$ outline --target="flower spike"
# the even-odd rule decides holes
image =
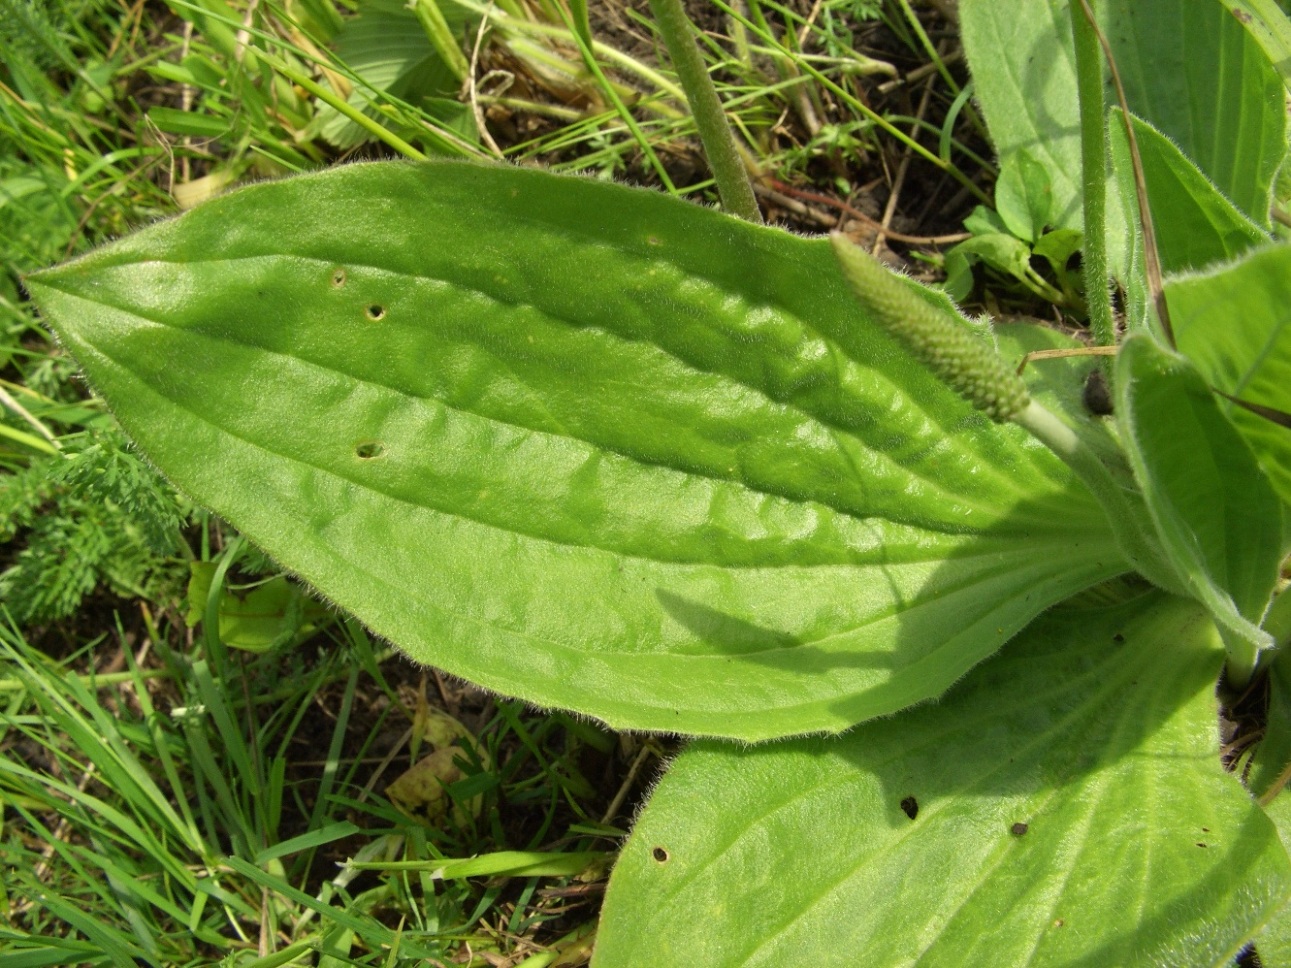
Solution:
[[[840,234],[834,234],[831,239],[842,273],[860,302],[887,331],[901,340],[913,354],[972,405],[1000,423],[1009,421],[1028,406],[1030,398],[1024,382],[988,347],[961,324],[920,297],[876,259]]]

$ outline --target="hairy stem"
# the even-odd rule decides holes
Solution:
[[[728,212],[751,222],[762,223],[762,217],[746,170],[713,83],[708,74],[692,33],[692,26],[679,0],[650,0],[650,7],[688,100],[707,157],[715,178],[722,205]]]
[[[1090,490],[1104,510],[1121,551],[1140,574],[1159,587],[1179,595],[1189,595],[1155,539],[1145,527],[1149,519],[1146,509],[1118,484],[1097,454],[1066,424],[1036,401],[1031,400],[1026,407],[1012,417],[1013,421],[1024,428],[1062,460]]]

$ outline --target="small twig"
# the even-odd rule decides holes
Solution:
[[[765,185],[755,183],[754,188],[758,196],[788,211],[801,218],[808,219],[825,228],[836,228],[839,221],[837,216],[828,215],[813,208],[798,200]]]
[[[254,22],[254,16],[260,0],[249,0],[246,8],[241,26],[235,36],[235,60],[240,64],[242,63],[251,38],[251,28]]]
[[[898,78],[884,82],[877,87],[878,93],[886,95],[897,88],[905,85],[917,83],[938,72],[938,68],[935,63],[929,62]],[[947,66],[956,63],[963,57],[962,49],[954,51],[942,58],[942,63]]]
[[[823,4],[823,0],[815,0],[811,10],[801,26],[797,36],[799,49],[804,48],[814,26]]]
[[[913,154],[908,147],[901,158],[880,224],[880,229],[875,239],[871,250],[874,255],[878,254],[885,236],[897,237],[890,232],[890,224],[895,212]],[[915,114],[916,122],[922,121],[929,105],[934,78],[929,77],[924,89],[920,102]],[[919,130],[919,123],[911,125],[909,137],[912,142],[916,140]]]
[[[1028,364],[1035,361],[1084,356],[1115,356],[1119,348],[1115,346],[1101,346],[1094,346],[1064,349],[1039,350],[1027,353],[1022,359],[1017,368],[1016,373],[1020,376]]]
[[[181,174],[181,183],[185,184],[191,181],[191,163],[188,152],[192,147],[192,136],[185,136],[181,145],[185,151],[180,160]],[[180,59],[181,64],[190,54],[194,25],[190,19],[184,22]],[[185,83],[181,85],[181,99],[180,110],[186,113],[191,112],[194,99],[194,90],[192,84]],[[171,160],[171,167],[168,177],[167,194],[173,198],[175,185],[173,164],[174,158],[168,142],[165,149]]]
[[[799,189],[771,179],[774,188],[764,185],[756,185],[756,193],[783,204],[796,198],[829,206],[879,231],[888,238],[911,245],[939,245],[952,244],[963,241],[971,237],[970,233],[958,233],[940,236],[923,236],[909,235],[888,229],[884,229],[880,222],[843,200]],[[836,220],[822,223],[836,225]]]
[[[504,153],[488,130],[483,113],[478,100],[476,78],[479,56],[485,31],[494,7],[494,2],[490,2],[487,11],[481,19],[473,47],[466,79],[466,87],[469,101],[479,136],[499,159],[505,158]]]
[[[601,820],[601,825],[608,825],[617,814],[626,798],[629,790],[636,779],[648,755],[655,751],[650,744],[645,743],[634,759],[624,780]]]

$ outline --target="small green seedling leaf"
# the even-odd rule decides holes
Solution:
[[[952,251],[957,256],[974,261],[979,260],[1000,272],[1026,282],[1031,250],[1025,242],[1011,234],[990,233],[975,236],[956,245]]]
[[[1126,85],[1130,109],[1173,140],[1237,208],[1258,224],[1266,225],[1274,176],[1284,156],[1286,121],[1281,83],[1265,57],[1224,3],[1152,0],[1118,3],[1095,0],[1094,6]],[[1001,159],[1025,150],[1046,167],[1053,184],[1052,226],[1081,229],[1079,117],[1070,24],[1066,2],[1026,0],[973,0],[962,4],[961,21],[965,51],[974,76],[975,93]],[[1108,238],[1120,240],[1125,233],[1125,210],[1120,193],[1113,185],[1108,207]],[[1113,252],[1114,272],[1127,284],[1133,250]]]
[[[1098,506],[1061,463],[1015,427],[999,427],[975,412],[855,304],[826,241],[798,238],[657,194],[515,167],[444,163],[358,165],[240,190],[26,282],[37,304],[144,452],[183,490],[217,511],[282,564],[415,657],[505,694],[592,714],[614,725],[755,739],[848,726],[937,695],[1058,600],[1129,568]],[[916,303],[947,302],[888,277]],[[989,354],[989,343],[963,322],[964,338]]]
[[[1274,644],[1267,633],[1258,628],[1275,586],[1281,554],[1282,508],[1274,490],[1246,443],[1224,414],[1202,376],[1186,359],[1161,348],[1149,337],[1137,334],[1126,341],[1118,354],[1116,369],[1116,412],[1127,452],[1162,546],[1186,587],[1211,612],[1230,646],[1230,671],[1239,686],[1250,672],[1257,652]]]
[[[1036,243],[1053,217],[1054,201],[1052,180],[1046,166],[1035,158],[1029,149],[1022,148],[1003,158],[995,190],[995,200],[998,213],[1010,232],[1016,237],[1029,243]]]
[[[1033,254],[1046,259],[1057,276],[1074,279],[1079,277],[1079,272],[1072,273],[1068,266],[1073,256],[1080,251],[1083,243],[1083,233],[1074,229],[1059,229],[1046,233],[1038,240],[1033,248]]]
[[[1226,964],[1291,894],[1291,866],[1275,829],[1216,755],[1214,680],[1223,660],[1213,626],[1196,603],[1154,592],[1122,606],[1096,609],[1060,608],[1048,614],[939,702],[861,726],[841,738],[801,740],[752,748],[698,742],[677,758],[638,821],[610,882],[593,966],[620,968],[897,965],[1062,968],[1074,965],[1162,965],[1203,968]]]
[[[287,642],[312,623],[320,621],[326,614],[326,609],[309,598],[299,586],[282,576],[266,579],[247,589],[229,588],[226,584],[221,588],[219,608],[219,637],[226,646],[256,653],[266,652]],[[187,623],[192,626],[205,619],[208,599],[217,562],[190,562],[191,573],[187,591],[188,604]]]

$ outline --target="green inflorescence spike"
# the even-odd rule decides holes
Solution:
[[[970,403],[997,422],[1006,422],[1026,408],[1030,400],[1025,384],[994,352],[964,326],[920,297],[876,259],[841,235],[834,234],[832,243],[843,274],[860,302],[884,328],[897,337],[926,365]]]

